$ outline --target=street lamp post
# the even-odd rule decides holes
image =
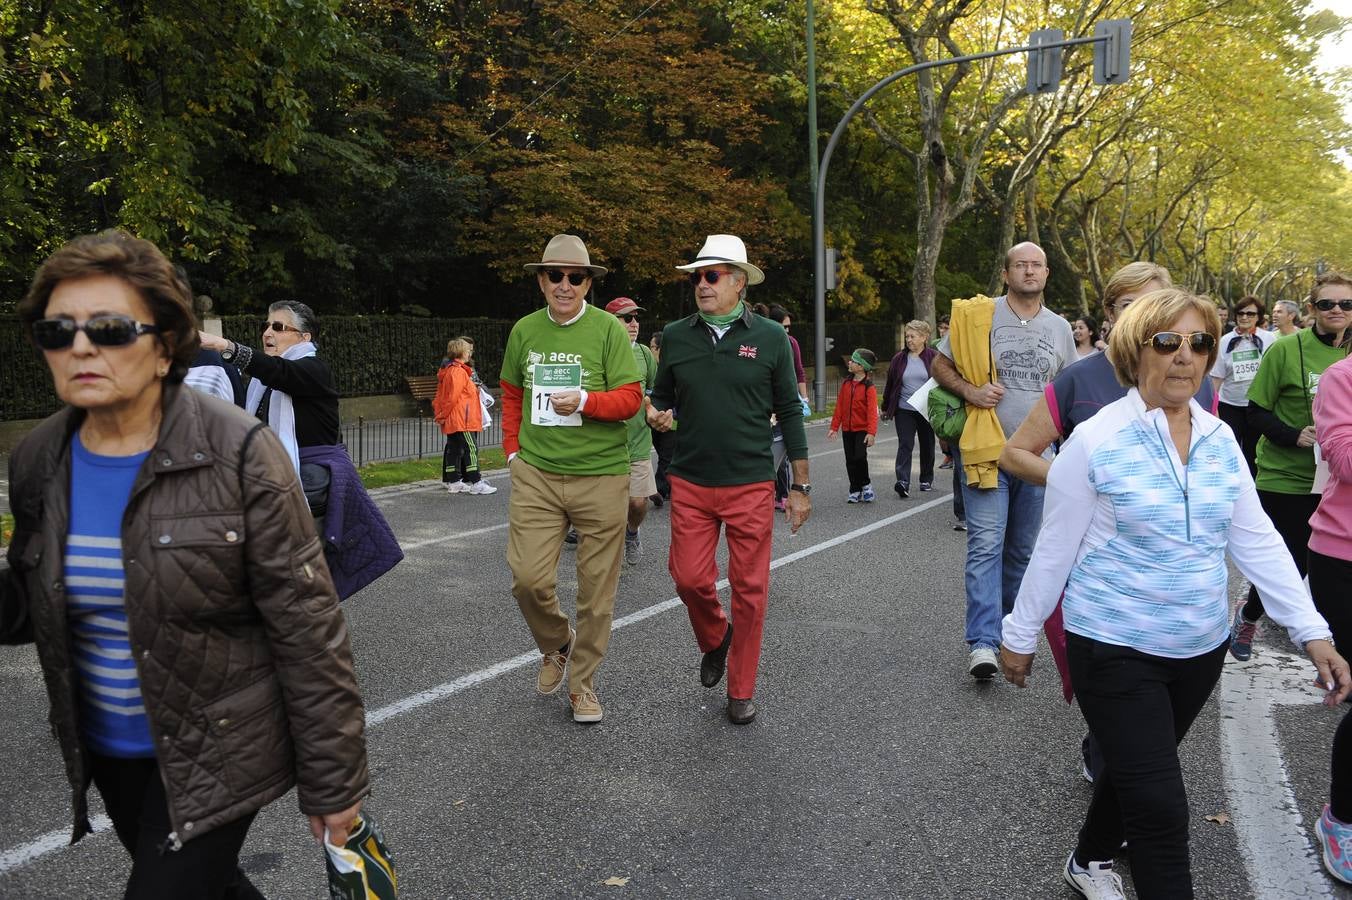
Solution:
[[[814,406],[821,410],[825,402],[825,317],[826,265],[824,214],[826,182],[831,157],[848,124],[874,95],[901,78],[932,68],[1026,52],[1039,54],[1038,64],[1029,66],[1029,92],[1045,91],[1048,78],[1059,82],[1059,53],[1063,48],[1087,44],[1095,45],[1094,76],[1096,83],[1115,84],[1126,80],[1131,27],[1129,19],[1098,23],[1094,36],[1052,41],[1046,31],[1037,32],[1028,45],[920,63],[895,72],[879,81],[857,99],[836,126],[822,155],[814,193],[813,227],[815,300],[814,309]],[[1054,60],[1045,54],[1056,54]]]

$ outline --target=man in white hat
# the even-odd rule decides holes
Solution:
[[[508,455],[511,485],[507,558],[513,574],[513,593],[543,657],[536,688],[542,695],[557,692],[567,674],[573,718],[579,722],[600,722],[603,713],[593,682],[608,643],[623,544],[630,468],[625,421],[641,408],[643,394],[627,331],[619,319],[585,302],[593,279],[607,270],[592,264],[583,241],[574,235],[560,234],[550,239],[540,262],[524,265],[535,274],[547,306],[518,320],[508,338],[501,371],[503,448]],[[556,592],[556,573],[563,541],[570,524],[578,532],[576,629],[561,609]]]
[[[753,699],[768,594],[775,473],[771,442],[770,415],[777,414],[793,472],[786,517],[795,533],[811,511],[806,437],[791,348],[782,326],[753,312],[744,302],[746,287],[764,281],[763,271],[748,262],[743,240],[733,235],[709,235],[694,262],[676,267],[689,273],[699,312],[664,328],[660,363],[647,419],[656,430],[670,430],[676,410],[681,437],[667,473],[671,486],[671,537],[669,568],[687,611],[701,651],[700,681],[711,689],[728,673],[727,717],[737,725],[752,722],[757,712]],[[715,554],[720,528],[726,529],[731,590],[731,621],[718,600]]]

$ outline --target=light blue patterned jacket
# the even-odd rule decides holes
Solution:
[[[1030,653],[1036,649],[1038,632],[1064,590],[1064,621],[1067,632],[1167,658],[1190,658],[1217,648],[1228,636],[1227,550],[1241,572],[1260,589],[1268,615],[1288,628],[1296,644],[1329,634],[1328,626],[1316,611],[1288,552],[1259,503],[1254,485],[1230,428],[1191,401],[1192,433],[1187,466],[1179,459],[1162,409],[1147,410],[1135,388],[1076,429],[1049,471],[1041,531],[1012,613],[1004,619],[1002,643],[1013,652]]]

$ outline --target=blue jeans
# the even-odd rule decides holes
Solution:
[[[967,550],[965,581],[967,598],[966,619],[966,640],[970,648],[985,647],[996,650],[1000,643],[1002,617],[1011,611],[1040,528],[1044,490],[1000,471],[996,488],[983,489],[967,485],[965,474],[960,477],[967,527]],[[955,442],[952,446],[956,472],[962,473],[962,462]]]

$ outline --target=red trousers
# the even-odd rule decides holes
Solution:
[[[721,528],[725,528],[729,553],[728,578],[731,588],[731,619],[735,626],[727,662],[727,691],[730,698],[747,699],[753,698],[762,640],[763,623],[767,607],[773,526],[774,481],[722,487],[704,487],[669,474],[671,489],[671,534],[669,570],[688,613],[701,652],[712,652],[723,642],[729,619],[720,602],[716,588],[718,573],[715,554]]]

